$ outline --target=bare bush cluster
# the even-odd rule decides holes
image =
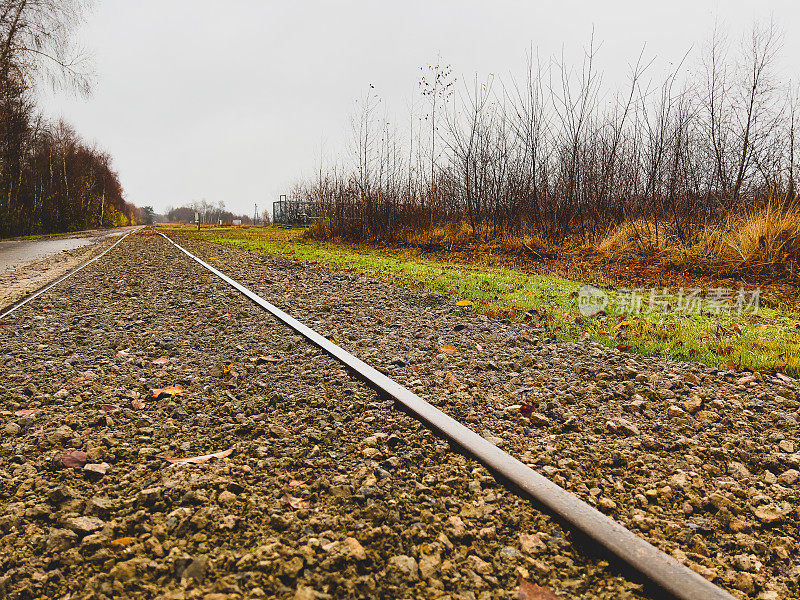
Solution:
[[[404,136],[388,122],[377,95],[369,94],[360,101],[353,122],[352,162],[321,170],[317,177],[294,188],[295,199],[320,202],[323,212],[311,235],[397,243],[426,237],[420,232],[467,230],[474,240],[535,238],[551,246],[568,243],[594,244],[625,222],[639,243],[660,245],[659,236],[667,236],[673,244],[689,245],[708,226],[767,202],[791,202],[795,195],[797,98],[792,87],[780,83],[775,68],[781,38],[773,25],[756,26],[741,44],[730,44],[716,33],[690,70],[688,55],[656,85],[651,82],[652,64],[641,58],[631,67],[626,89],[610,96],[604,92],[592,41],[578,70],[559,60],[540,61],[531,53],[525,76],[505,82],[496,77],[457,84],[449,68],[433,65],[425,69],[420,83],[425,109],[421,115],[412,114],[409,134]]]
[[[176,207],[168,206],[164,218],[165,222],[186,223],[195,223],[197,218],[203,224],[223,224],[230,225],[235,220],[248,225],[253,224],[253,216],[242,214],[237,215],[228,209],[223,201],[212,203],[204,199]],[[262,215],[258,216],[259,224],[266,225],[272,223],[266,210]]]

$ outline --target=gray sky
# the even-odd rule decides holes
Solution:
[[[151,204],[158,211],[196,199],[223,200],[233,211],[252,213],[254,202],[264,209],[296,179],[315,170],[322,154],[330,159],[346,154],[354,102],[373,83],[400,125],[408,121],[408,107],[417,90],[420,68],[440,58],[463,80],[475,76],[521,74],[531,45],[543,56],[564,52],[567,60],[577,64],[594,28],[596,41],[602,44],[597,58],[607,88],[624,82],[628,66],[646,43],[646,54],[665,65],[706,42],[716,22],[736,41],[758,20],[773,18],[786,33],[800,31],[800,4],[797,0],[725,1],[511,1],[478,2],[467,0],[341,1],[337,2],[230,0],[100,0],[80,34],[81,42],[93,53],[97,84],[89,100],[62,94],[42,98],[45,113],[70,121],[84,138],[101,146],[113,156],[129,201],[141,206]],[[795,79],[799,73],[800,39],[786,34],[782,53],[784,74]]]

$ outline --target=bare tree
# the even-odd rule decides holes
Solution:
[[[46,81],[55,87],[66,87],[88,94],[92,77],[87,55],[75,42],[73,33],[83,20],[91,0],[0,0],[0,86],[13,82],[28,90],[40,81]]]

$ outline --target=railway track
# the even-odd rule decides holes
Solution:
[[[134,230],[124,235],[107,249],[56,279],[46,284],[31,292],[24,297],[6,306],[0,306],[0,320],[43,294],[57,285],[98,260],[117,246],[129,236],[140,230]]]
[[[538,473],[403,386],[291,316],[164,235],[159,233],[172,247],[239,292],[261,309],[266,311],[344,366],[353,374],[386,397],[391,398],[396,405],[470,458],[480,463],[500,481],[516,492],[533,501],[535,505],[583,536],[578,539],[589,540],[628,573],[634,573],[648,583],[648,593],[653,596],[687,599],[712,599],[733,598],[731,594],[710,582],[577,497]],[[87,263],[2,314],[5,318],[45,292],[81,271]],[[126,236],[91,262],[96,261],[123,241]]]

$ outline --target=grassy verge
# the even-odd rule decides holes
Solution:
[[[410,250],[381,249],[336,243],[303,240],[301,231],[275,228],[205,228],[198,232],[187,226],[158,226],[175,235],[208,241],[239,249],[292,258],[333,270],[354,271],[400,284],[452,295],[454,299],[471,301],[474,305],[464,310],[478,310],[494,317],[525,320],[539,327],[555,340],[591,340],[628,351],[680,360],[697,361],[726,368],[780,371],[795,377],[800,376],[800,316],[792,312],[762,307],[754,315],[750,309],[738,312],[737,301],[751,302],[754,298],[750,292],[740,299],[734,290],[731,298],[716,302],[678,293],[664,294],[663,290],[627,292],[623,290],[603,289],[609,302],[605,312],[595,316],[584,316],[580,310],[582,282],[549,274],[541,274],[496,266],[479,266],[426,258]],[[688,304],[692,310],[675,310]]]

